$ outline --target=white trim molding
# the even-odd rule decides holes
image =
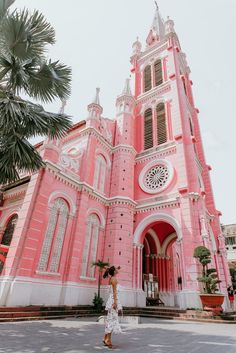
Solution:
[[[178,241],[181,241],[183,236],[182,235],[182,231],[180,226],[177,220],[173,217],[167,214],[161,213],[157,213],[150,215],[143,219],[139,224],[136,229],[134,233],[134,244],[137,245],[141,244],[141,237],[143,232],[147,226],[152,224],[153,223],[161,221],[168,223],[175,229],[177,236]]]

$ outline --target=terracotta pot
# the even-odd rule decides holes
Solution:
[[[207,311],[211,311],[217,314],[221,313],[223,310],[221,306],[223,304],[225,295],[221,294],[200,294],[200,298],[203,306],[203,309]]]

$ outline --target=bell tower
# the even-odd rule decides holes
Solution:
[[[216,268],[221,281],[220,290],[224,291],[229,277],[222,238],[219,218],[220,212],[216,211],[209,173],[210,167],[206,164],[198,119],[199,112],[194,103],[192,91],[192,82],[189,77],[190,71],[185,54],[181,48],[179,40],[174,28],[174,23],[169,17],[164,21],[156,4],[154,18],[146,40],[146,44],[144,50],[138,39],[134,42],[131,60],[135,84],[135,96],[136,102],[134,147],[137,153],[135,160],[134,199],[136,205],[134,234],[134,253],[133,257],[134,265],[133,282],[136,289],[145,289],[143,278],[150,273],[155,277],[163,300],[166,305],[179,305],[183,307],[199,307],[198,296],[198,265],[193,257],[194,248],[198,245],[205,245],[212,251],[212,267]]]

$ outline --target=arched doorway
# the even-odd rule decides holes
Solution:
[[[0,240],[0,274],[2,272],[7,255],[12,239],[16,224],[18,219],[18,215],[16,214],[12,216],[11,217],[6,226],[1,239]]]
[[[185,281],[184,264],[182,242],[182,231],[177,219],[170,215],[165,213],[153,213],[141,220],[134,231],[134,243],[133,256],[134,260],[133,265],[134,270],[133,275],[133,286],[138,290],[144,290],[143,295],[147,297],[150,293],[147,292],[151,289],[158,290],[158,294],[164,303],[165,305],[172,306],[178,305],[179,292],[185,287]],[[150,285],[144,282],[144,276],[148,276],[149,274],[153,277],[158,277],[150,280],[157,280],[157,285]]]
[[[147,275],[151,274],[158,282],[158,288],[160,292],[166,292],[175,291],[176,287],[175,284],[178,283],[178,277],[180,277],[179,269],[176,266],[177,259],[175,250],[174,245],[177,239],[177,236],[174,228],[169,224],[165,222],[157,222],[156,224],[152,225],[152,227],[145,231],[143,242],[143,275]]]

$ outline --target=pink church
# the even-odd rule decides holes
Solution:
[[[190,71],[171,18],[164,22],[157,7],[144,49],[138,39],[133,45],[131,60],[134,85],[134,94],[127,79],[123,91],[116,99],[116,117],[110,119],[102,117],[103,109],[99,100],[99,88],[93,102],[88,105],[88,117],[75,125],[61,141],[46,140],[36,146],[47,166],[34,175],[22,176],[20,181],[2,188],[0,207],[0,306],[29,305],[70,305],[91,304],[97,288],[98,271],[90,264],[99,259],[122,267],[118,278],[122,286],[122,301],[124,306],[145,306],[146,296],[155,298],[156,292],[165,305],[182,307],[200,307],[198,276],[200,268],[193,256],[194,247],[205,244],[212,252],[213,265],[217,270],[221,280],[220,289],[225,294],[226,285],[230,282],[224,242],[219,221],[220,213],[215,206],[209,173],[211,169],[205,160],[199,125],[198,110],[195,106],[192,93],[192,82],[189,77]],[[102,286],[102,295],[106,297],[107,281]]]

